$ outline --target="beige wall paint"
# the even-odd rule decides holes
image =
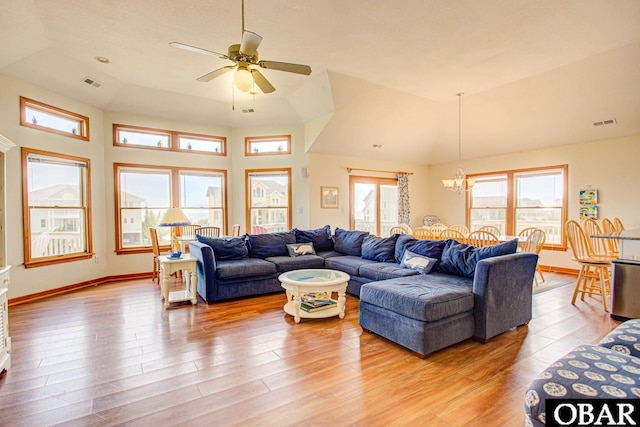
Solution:
[[[103,160],[104,133],[103,128],[103,113],[98,109],[12,78],[0,74],[0,132],[14,142],[17,146],[8,152],[6,158],[6,171],[7,181],[5,185],[7,205],[7,263],[13,266],[11,273],[11,283],[8,294],[9,298],[40,292],[109,275],[108,265],[104,257],[107,251],[108,234],[105,225],[109,208],[106,204],[104,195],[105,179],[105,164]],[[26,147],[84,157],[91,160],[91,174],[93,225],[92,236],[94,252],[102,257],[99,264],[92,259],[35,268],[24,269],[22,211],[22,186],[21,147]],[[20,95],[90,117],[90,141],[86,142],[58,135],[20,126],[19,101]]]
[[[627,229],[640,228],[640,199],[637,184],[640,180],[640,169],[637,164],[640,157],[640,134],[632,137],[599,141],[531,151],[509,155],[463,161],[461,165],[465,173],[482,173],[496,171],[568,164],[568,219],[579,220],[579,191],[589,185],[599,190],[599,217],[619,217]],[[431,206],[433,213],[439,215],[446,224],[465,223],[465,198],[444,190],[440,180],[452,176],[456,167],[456,163],[450,163],[431,166],[429,185],[430,192],[433,196]],[[578,269],[578,265],[572,261],[570,252],[542,251],[540,264]]]
[[[409,178],[409,188],[411,203],[411,227],[422,225],[422,217],[429,212],[429,192],[426,185],[429,175],[429,169],[425,165],[365,159],[314,153],[309,153],[309,187],[310,207],[309,226],[314,228],[329,224],[333,230],[337,227],[349,229],[349,174],[346,167],[390,171],[403,171],[414,173]],[[339,188],[339,208],[320,208],[320,190],[321,186],[333,186]],[[389,177],[394,177],[394,174],[384,173],[371,173],[359,171],[353,171],[351,175]]]

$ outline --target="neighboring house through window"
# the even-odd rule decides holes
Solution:
[[[22,147],[23,181],[23,210],[25,229],[24,263],[26,268],[92,258],[90,194],[90,159]]]
[[[291,229],[291,168],[283,169],[245,170],[245,178],[247,187],[246,192],[248,210],[247,215],[247,229],[251,233],[256,234],[279,231],[286,231]]]

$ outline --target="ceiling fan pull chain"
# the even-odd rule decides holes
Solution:
[[[244,0],[242,0],[242,6],[241,10],[242,16],[242,34],[244,34],[245,28],[244,11]]]

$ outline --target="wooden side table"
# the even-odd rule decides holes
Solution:
[[[183,254],[181,258],[175,259],[168,256],[159,256],[161,275],[161,294],[164,301],[165,308],[169,307],[170,303],[174,302],[191,301],[192,304],[197,304],[196,283],[197,285],[196,258],[189,254]],[[182,270],[185,280],[185,288],[182,290],[169,292],[171,274],[178,272]]]

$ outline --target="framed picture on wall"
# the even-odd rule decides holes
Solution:
[[[597,220],[598,220],[598,206],[596,205],[582,205],[580,208],[580,220],[592,219]]]
[[[333,187],[321,186],[321,208],[338,208],[338,202],[339,198],[338,187]]]
[[[579,196],[580,204],[581,205],[593,205],[598,203],[598,194],[597,190],[591,189],[587,189],[583,190],[580,190]]]

